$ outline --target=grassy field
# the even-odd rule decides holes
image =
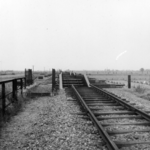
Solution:
[[[149,75],[147,74],[132,74],[131,77],[131,87],[132,88],[128,89],[128,75],[124,74],[114,74],[116,75],[112,74],[91,74],[87,76],[90,78],[95,78],[97,80],[106,80],[107,83],[114,84],[112,83],[119,84],[125,84],[125,86],[123,88],[119,89],[117,88],[116,90],[115,88],[113,89],[112,90],[116,91],[120,91],[121,90],[122,92],[125,91],[133,94],[141,98],[143,98],[149,100],[150,100],[150,84]],[[111,89],[108,90],[112,91],[111,90]]]
[[[127,81],[128,79],[128,75],[126,74],[88,74],[88,77],[91,78],[95,78],[99,80],[107,80],[114,81],[112,80],[119,81]],[[148,82],[149,84],[150,80],[150,75],[148,74],[131,74],[131,81],[137,81],[141,82],[145,83],[143,82]]]
[[[143,96],[147,97],[147,95],[150,95],[150,82],[149,75],[147,74],[132,74],[131,77],[131,90],[135,92],[135,93],[139,93],[142,97]],[[100,74],[94,75],[96,74],[91,74],[87,76],[90,78],[95,78],[97,80],[107,80],[105,81],[109,84],[125,84],[124,89],[128,89],[128,75],[124,74]]]

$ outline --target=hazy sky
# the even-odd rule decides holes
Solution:
[[[34,64],[35,70],[44,69],[50,69],[54,68],[59,69],[75,69],[77,70],[82,69],[87,70],[118,69],[140,69],[141,67],[150,68],[150,0],[0,0],[0,69],[5,69],[24,70],[24,68],[31,68]]]

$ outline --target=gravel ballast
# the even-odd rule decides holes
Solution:
[[[150,129],[150,126],[138,125],[135,126],[131,125],[123,126],[115,125],[117,126],[106,127],[105,129],[112,131],[119,130],[121,131],[122,129],[127,131],[129,130],[133,132],[125,134],[120,134],[111,136],[111,139],[119,141],[118,140],[129,142],[128,141],[148,141],[150,140],[150,132],[136,132],[136,131],[144,129]],[[110,88],[108,89],[104,89],[106,90],[112,93],[113,93],[121,98],[128,100],[129,104],[131,104],[135,107],[138,108],[143,111],[149,111],[150,109],[150,101],[139,97],[137,93],[132,89],[122,88],[121,89],[117,88]],[[122,150],[150,150],[150,145],[146,144],[138,144],[128,147],[124,147],[120,149]],[[144,122],[140,119],[127,119],[127,121],[124,121],[129,123],[136,122]],[[117,120],[120,122],[118,123],[121,123],[126,119]],[[114,118],[113,122],[117,122]],[[146,121],[145,119],[144,123]]]
[[[120,88],[116,89],[117,88],[110,88],[108,89],[104,89],[106,90],[117,95],[122,98],[126,99],[127,100],[131,103],[134,103],[134,106],[144,111],[149,111],[150,109],[150,101],[139,97],[136,92],[132,92],[134,91],[129,89],[123,88],[118,89]]]
[[[33,149],[44,150],[42,149],[51,150],[87,150],[85,149],[92,150],[105,150],[107,149],[104,143],[93,124],[92,124],[90,120],[83,119],[83,118],[75,113],[82,112],[77,102],[75,101],[67,101],[73,98],[66,95],[65,91],[61,91],[59,94],[53,97],[40,97],[32,99],[25,106],[23,110],[19,114],[15,116],[2,128],[0,140],[0,149],[9,150],[28,150]]]

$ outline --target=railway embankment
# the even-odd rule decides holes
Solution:
[[[97,128],[93,124],[91,120],[86,115],[86,110],[79,104],[77,99],[74,96],[73,92],[68,84],[71,81],[68,79],[63,79],[68,81],[65,90],[61,90],[56,93],[51,95],[51,91],[52,85],[51,80],[48,79],[36,81],[36,84],[32,87],[27,89],[25,93],[27,94],[28,101],[26,101],[21,110],[7,122],[5,124],[1,130],[0,137],[0,149],[22,150],[33,149],[49,149],[54,150],[58,149],[63,150],[68,150],[72,149],[76,150],[80,149],[103,150],[108,150],[108,144],[106,148],[106,140],[102,139],[103,136],[99,133]],[[132,110],[128,110],[123,106],[116,104],[116,100],[112,101],[101,93],[102,94],[96,92],[96,87],[92,89],[82,85],[81,87],[77,85],[77,89],[93,113],[97,118],[98,122],[103,126],[103,131],[105,130],[110,135],[110,139],[120,147],[123,147],[120,149],[137,149],[150,148],[146,144],[149,140],[149,126],[145,126],[149,123],[144,120],[138,115]],[[119,88],[109,88],[107,90],[127,100],[127,104],[128,103],[132,105],[141,110],[149,112],[149,106],[150,102],[148,100],[142,99],[139,95],[144,93],[138,93],[135,89]],[[136,146],[135,144],[140,141],[144,142],[143,145]],[[125,146],[130,146],[129,144],[133,145],[129,148]],[[72,83],[76,79],[71,79]],[[78,81],[80,83],[78,78],[77,82]],[[143,139],[146,141],[142,141]]]
[[[63,90],[52,97],[50,96],[39,97],[39,96],[30,98],[26,103],[22,109],[17,115],[13,116],[9,122],[6,122],[1,131],[0,142],[0,149],[10,150],[41,149],[49,149],[54,150],[59,149],[63,150],[68,150],[72,149],[76,150],[81,149],[86,149],[97,150],[99,149],[104,150],[106,149],[102,140],[97,132],[97,130],[90,121],[83,118],[78,115],[79,112],[81,112],[80,106],[76,104],[78,102],[74,98],[69,95]],[[38,92],[38,87],[37,90]]]

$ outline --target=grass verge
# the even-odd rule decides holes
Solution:
[[[2,110],[0,107],[0,128],[2,128],[6,122],[10,122],[9,121],[12,117],[13,116],[14,116],[20,112],[18,111],[21,111],[25,104],[29,99],[30,98],[26,97],[26,93],[23,93],[23,95],[21,95],[20,91],[17,96],[17,100],[13,100],[13,104],[12,102],[6,109],[4,118],[2,115]],[[11,99],[12,101],[12,98]],[[9,100],[10,102],[10,99]]]
[[[135,92],[143,94],[141,93],[145,93],[146,90],[147,89],[139,85],[138,86],[134,88]]]

